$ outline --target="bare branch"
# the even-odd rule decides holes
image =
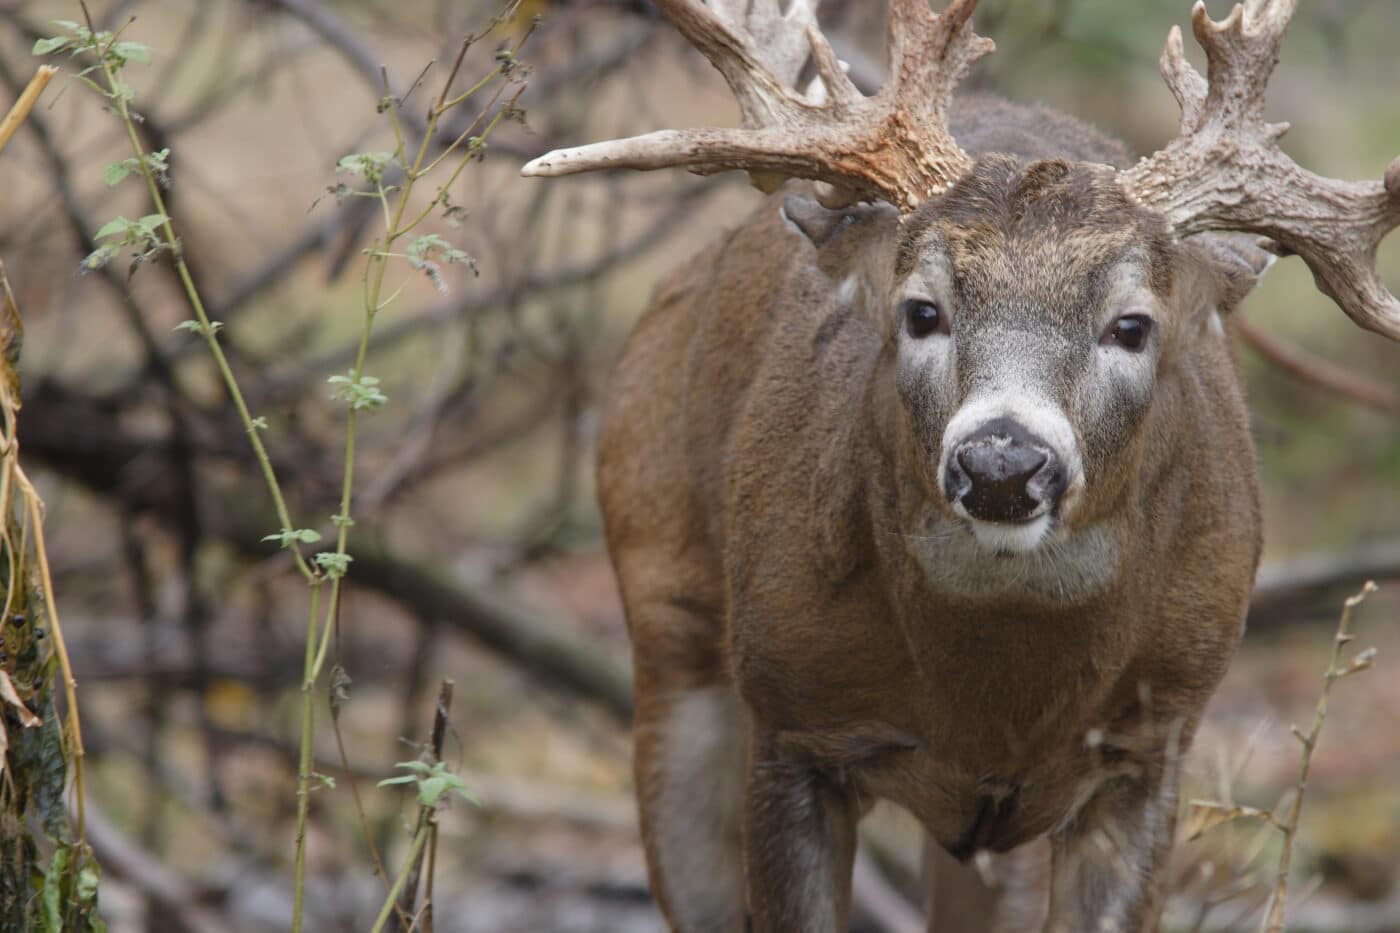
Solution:
[[[1268,362],[1301,381],[1343,398],[1383,412],[1400,413],[1400,396],[1389,387],[1364,378],[1345,368],[1312,356],[1303,350],[1284,341],[1238,315],[1232,320],[1243,341]]]

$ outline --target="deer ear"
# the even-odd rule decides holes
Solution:
[[[1232,312],[1257,285],[1279,255],[1279,247],[1270,240],[1256,236],[1233,234],[1208,234],[1194,238],[1194,242],[1200,247],[1215,274],[1215,306],[1223,316]]]
[[[781,210],[784,220],[810,241],[819,251],[841,229],[854,221],[854,217],[849,210],[825,208],[812,197],[799,194],[789,194],[784,198]]]
[[[785,196],[781,210],[782,216],[787,223],[804,236],[820,251],[843,230],[867,218],[897,213],[891,205],[863,202],[839,208],[826,208],[811,196],[793,193]]]

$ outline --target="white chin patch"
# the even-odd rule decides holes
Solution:
[[[982,548],[996,553],[1009,554],[1025,554],[1036,550],[1045,539],[1050,529],[1051,519],[1048,514],[1042,514],[1029,522],[1015,525],[992,523],[970,518],[969,525],[977,542]]]

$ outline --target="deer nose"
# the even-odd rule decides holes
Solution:
[[[1010,418],[998,418],[984,425],[962,441],[949,459],[944,480],[946,494],[950,503],[961,505],[972,518],[995,523],[1017,523],[1027,521],[1055,507],[1067,486],[1066,471],[1050,445]]]

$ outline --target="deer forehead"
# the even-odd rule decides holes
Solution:
[[[1102,166],[1053,160],[1025,164],[1007,156],[987,156],[948,193],[927,203],[908,222],[897,266],[917,278],[934,264],[955,289],[960,311],[1030,307],[1080,318],[1086,307],[1100,305],[1121,269],[1129,266],[1148,288],[1164,297],[1171,293],[1172,238],[1161,218],[1132,204]]]

